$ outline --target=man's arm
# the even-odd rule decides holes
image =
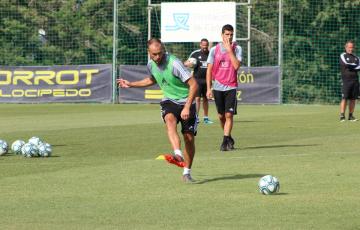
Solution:
[[[207,90],[206,95],[208,99],[212,98],[212,93],[211,89],[212,85],[212,72],[213,64],[209,63],[208,63],[207,67],[206,78]]]
[[[130,81],[121,78],[117,80],[118,86],[122,88],[139,87],[145,87],[150,86],[156,83],[155,79],[151,77],[147,77],[142,80],[133,82],[128,82]]]
[[[176,77],[178,77],[183,83],[188,85],[189,87],[189,92],[187,96],[187,100],[180,115],[182,119],[186,120],[189,118],[190,112],[190,108],[197,92],[198,88],[197,82],[196,81],[192,75],[179,59],[176,59],[173,63],[173,70],[172,74]]]
[[[191,77],[185,82],[188,84],[189,88],[189,94],[187,100],[181,113],[181,118],[185,120],[186,120],[189,118],[190,114],[190,108],[195,98],[196,94],[198,90],[198,85],[196,81],[193,77]]]
[[[188,84],[189,88],[189,93],[187,101],[185,105],[186,107],[187,105],[190,109],[190,107],[194,100],[196,96],[198,89],[198,85],[194,77],[191,77],[186,83]]]
[[[347,68],[351,70],[359,70],[360,68],[359,61],[358,63],[352,62],[347,61],[346,53],[344,53],[340,55],[340,66],[341,66],[346,69]]]
[[[233,66],[236,71],[240,68],[241,64],[241,63],[236,57],[233,50],[232,51],[232,48],[230,52],[228,52],[231,62]]]
[[[223,39],[223,43],[224,47],[226,50],[230,58],[231,62],[233,66],[236,71],[240,68],[241,63],[236,57],[233,49],[231,44],[228,39]]]
[[[357,57],[357,65],[354,69],[357,71],[360,71],[360,59],[357,55],[356,59]]]

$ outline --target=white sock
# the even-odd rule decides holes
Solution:
[[[184,167],[183,175],[190,174],[191,173],[191,169]]]
[[[183,159],[183,155],[181,150],[179,149],[175,149],[174,152],[175,155],[178,155],[182,157]]]

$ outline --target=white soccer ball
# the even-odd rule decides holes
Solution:
[[[259,190],[262,194],[267,195],[273,194],[279,192],[280,189],[280,185],[279,180],[275,177],[271,175],[266,175],[260,179],[258,184],[259,188]]]
[[[6,141],[2,140],[0,140],[0,156],[6,154],[8,150],[8,145]]]
[[[28,143],[31,143],[37,146],[43,143],[39,137],[34,136],[32,137],[28,140]]]
[[[22,140],[17,140],[13,142],[11,146],[11,149],[14,154],[19,154],[23,153],[21,151],[22,146],[26,143]]]
[[[195,67],[197,63],[197,59],[195,58],[191,58],[193,57],[190,58],[187,60],[189,64],[190,62],[190,67],[193,68]]]
[[[38,155],[38,147],[35,145],[31,143],[27,143],[25,144],[24,144],[21,150],[23,156],[26,157],[33,157],[37,155]]]
[[[52,152],[52,148],[50,144],[48,143],[45,143],[41,144],[38,146],[39,156],[46,157],[50,157]]]

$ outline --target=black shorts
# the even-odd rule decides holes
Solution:
[[[174,115],[177,119],[177,123],[181,122],[181,128],[182,126],[181,132],[184,133],[193,133],[195,136],[197,132],[197,117],[195,104],[192,104],[190,108],[190,115],[189,119],[185,120],[184,121],[181,117],[181,112],[183,109],[184,105],[180,105],[173,102],[169,100],[165,100],[167,101],[163,101],[160,103],[161,109],[161,114],[164,121],[165,123],[165,116],[170,113]]]
[[[207,86],[206,82],[202,81],[197,81],[198,85],[198,90],[196,96],[197,97],[204,97],[202,98],[206,97],[207,87]]]
[[[354,100],[358,99],[359,93],[359,83],[358,81],[355,81],[351,82],[343,82],[342,89],[342,99],[350,100]]]
[[[237,114],[237,100],[236,95],[237,91],[236,89],[232,89],[232,90],[225,91],[221,91],[213,90],[213,94],[215,101],[216,106],[218,114],[224,114],[227,112],[234,114]]]

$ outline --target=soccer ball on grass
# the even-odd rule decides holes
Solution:
[[[6,154],[8,150],[8,145],[6,141],[2,140],[0,140],[0,156]]]
[[[11,146],[11,149],[13,153],[17,155],[22,153],[21,150],[22,146],[26,143],[22,140],[17,140],[13,142]]]
[[[32,143],[27,143],[23,145],[21,151],[22,151],[22,155],[25,157],[33,157],[37,155],[38,153],[38,147]]]
[[[38,152],[39,156],[46,157],[50,157],[52,152],[52,148],[50,144],[46,143],[41,143],[43,144],[38,145]]]
[[[275,177],[271,175],[266,175],[260,179],[258,184],[259,188],[259,190],[262,194],[267,195],[273,194],[279,192],[280,189],[280,185],[279,180]]]
[[[31,143],[37,146],[43,143],[42,140],[38,137],[35,136],[31,137],[28,141],[28,143]]]

